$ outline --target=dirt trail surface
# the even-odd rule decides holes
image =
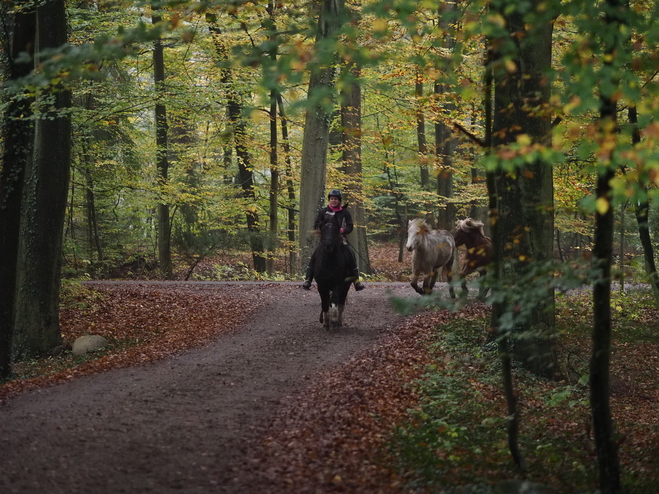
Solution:
[[[204,290],[225,291],[235,297],[240,292],[250,313],[245,323],[205,345],[153,363],[119,369],[28,392],[6,399],[0,406],[0,493],[13,493],[241,493],[266,492],[269,480],[253,467],[255,446],[267,435],[277,413],[315,380],[321,372],[344,364],[375,345],[403,320],[387,301],[390,294],[409,297],[411,290],[406,283],[370,284],[360,293],[350,292],[342,331],[324,331],[318,321],[320,303],[317,291],[303,292],[296,284],[218,284],[203,284]]]

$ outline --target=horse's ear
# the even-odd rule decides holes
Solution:
[[[343,209],[348,209],[348,208],[350,205],[349,201],[348,203],[347,201],[346,203],[342,205]]]

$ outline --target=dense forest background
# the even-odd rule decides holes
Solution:
[[[151,5],[85,2],[67,5],[68,44],[61,57],[92,43],[107,43],[84,64],[50,68],[68,81],[73,99],[70,110],[72,143],[63,249],[65,276],[109,277],[121,266],[157,266],[159,234],[170,239],[173,258],[189,269],[176,274],[194,279],[194,262],[221,249],[249,250],[252,244],[266,259],[284,259],[286,274],[297,277],[298,224],[303,131],[310,65],[331,52],[336,92],[352,82],[344,61],[338,60],[335,47],[316,46],[317,10],[312,3],[221,3],[207,7],[176,3],[156,12]],[[499,22],[478,3],[429,6],[381,2],[353,8],[337,46],[345,59],[352,57],[360,63],[361,117],[359,132],[361,171],[358,182],[344,160],[339,97],[327,102],[330,131],[326,186],[347,189],[349,205],[363,207],[363,226],[370,241],[395,240],[404,232],[406,219],[424,213],[435,217],[437,226],[453,230],[455,219],[472,216],[486,221],[488,200],[483,164],[485,129],[483,69],[487,54],[484,43],[485,24]],[[565,260],[592,248],[594,225],[591,208],[584,204],[595,190],[594,154],[583,139],[593,115],[592,90],[598,84],[592,67],[581,67],[582,89],[591,81],[590,94],[581,94],[561,79],[589,56],[595,57],[579,29],[580,20],[565,5],[554,23],[552,71],[554,93],[549,110],[559,122],[552,128],[552,152],[561,153],[563,158],[552,162],[555,200],[554,256]],[[615,260],[631,269],[643,270],[643,259],[628,187],[621,189],[615,217],[617,231]],[[649,51],[621,62],[643,90],[645,118],[650,119],[652,75],[633,68],[653,56]],[[158,148],[156,106],[166,110],[166,150]],[[156,82],[153,41],[159,35],[164,77]],[[158,227],[158,205],[167,205],[168,228],[161,232]],[[652,17],[651,5],[634,4],[639,16]],[[637,50],[647,50],[648,39],[638,32]],[[650,231],[655,233],[656,215],[650,208]],[[251,268],[262,273],[266,265],[257,261]],[[363,271],[369,275],[369,261],[363,258]],[[617,180],[631,181],[632,171]],[[314,199],[324,196],[324,190],[316,190]],[[161,160],[166,157],[166,180]]]

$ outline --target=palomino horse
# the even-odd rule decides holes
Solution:
[[[334,328],[338,329],[342,327],[343,312],[347,295],[352,281],[347,255],[340,230],[341,226],[334,214],[326,213],[326,221],[321,227],[321,240],[315,252],[315,262],[313,270],[317,286],[321,299],[321,311],[319,319],[325,329]]]
[[[411,285],[420,295],[431,294],[438,275],[438,270],[441,268],[449,284],[450,297],[455,298],[454,288],[450,285],[452,278],[453,264],[457,260],[455,243],[451,233],[445,230],[433,230],[429,224],[422,218],[410,220],[408,231],[407,250],[413,252],[413,272],[411,280]],[[418,279],[424,272],[423,288],[418,287]]]
[[[492,244],[491,239],[484,234],[482,222],[468,218],[463,220],[458,220],[454,236],[456,247],[464,245],[466,248],[466,261],[461,271],[460,275],[463,280],[463,290],[467,291],[465,277],[475,272],[482,276],[486,275],[487,267],[492,262]],[[482,283],[479,292],[479,298],[483,298],[488,290]]]

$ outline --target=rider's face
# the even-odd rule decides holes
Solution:
[[[329,204],[334,207],[338,207],[339,206],[341,202],[339,198],[334,196],[330,196],[329,200]]]

